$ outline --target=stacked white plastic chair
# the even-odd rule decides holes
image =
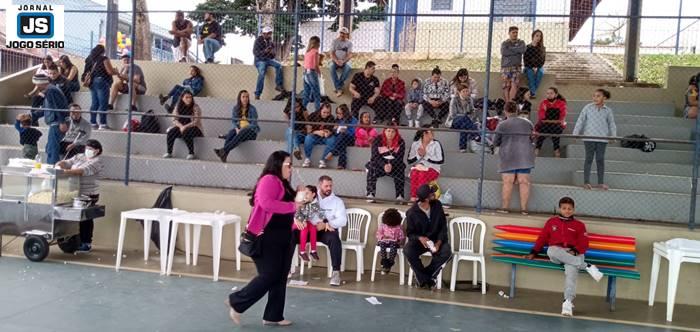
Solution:
[[[450,291],[455,291],[459,262],[462,261],[473,261],[473,275],[472,284],[477,286],[477,264],[481,265],[482,294],[486,294],[486,270],[484,252],[484,244],[486,229],[484,221],[469,217],[459,217],[451,220],[449,227],[451,236],[450,241],[453,253],[452,272],[450,286]],[[477,239],[478,241],[478,252],[476,250]],[[477,228],[481,231],[477,234]],[[457,244],[457,249],[454,248]]]
[[[660,267],[660,259],[664,258],[668,260],[668,270],[667,311],[666,320],[671,322],[673,314],[681,264],[684,263],[695,263],[700,264],[700,241],[677,238],[663,242],[655,242],[653,245],[653,256],[649,295],[648,302],[649,306],[653,306]]]

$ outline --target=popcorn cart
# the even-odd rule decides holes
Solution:
[[[103,217],[105,213],[104,205],[88,206],[86,198],[78,195],[80,177],[65,175],[62,170],[48,165],[41,165],[25,159],[11,159],[8,165],[0,168],[0,235],[25,236],[23,251],[28,260],[39,262],[47,257],[50,245],[57,244],[62,251],[73,254],[80,246],[79,225],[80,221]],[[0,252],[2,249],[2,240],[0,236]]]

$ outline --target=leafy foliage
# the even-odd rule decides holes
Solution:
[[[641,55],[639,66],[639,81],[644,82],[657,84],[661,86],[666,84],[667,68],[670,66],[687,66],[700,67],[700,55],[692,54],[679,55],[667,54],[657,54],[653,55]],[[624,69],[624,55],[603,55],[612,62],[615,67],[621,71]]]

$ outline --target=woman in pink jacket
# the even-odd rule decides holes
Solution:
[[[263,325],[286,326],[293,323],[283,318],[284,310],[287,278],[291,265],[294,248],[292,238],[292,226],[297,205],[294,201],[295,191],[290,184],[292,166],[290,155],[283,151],[276,151],[268,159],[253,191],[253,196],[250,200],[252,208],[247,227],[247,231],[258,236],[257,241],[261,241],[262,253],[253,258],[258,274],[242,289],[229,295],[230,317],[236,324],[240,324],[241,314],[268,293],[268,301],[264,311],[263,320]]]

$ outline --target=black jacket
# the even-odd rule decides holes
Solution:
[[[254,42],[253,50],[254,56],[254,61],[262,61],[274,59],[275,57],[274,47],[275,47],[274,43],[271,39],[267,39],[260,35]],[[272,52],[265,52],[268,50],[272,50]]]
[[[546,52],[544,47],[535,47],[529,44],[526,48],[526,50],[523,56],[524,67],[537,68],[542,68],[544,65],[546,56]]]
[[[448,227],[446,217],[441,203],[437,200],[430,201],[430,220],[424,211],[422,211],[416,202],[406,213],[406,227],[407,239],[417,241],[420,236],[425,236],[434,242],[441,240],[443,245],[448,244]]]
[[[379,153],[379,148],[382,144],[382,137],[380,134],[374,141],[371,147],[371,158],[368,164],[368,167],[379,169],[383,168],[387,163],[392,165],[393,172],[397,172],[404,173],[406,165],[404,161],[405,153],[405,143],[403,139],[400,140],[398,151],[391,150],[384,153]],[[385,156],[392,156],[394,159],[386,159]]]

